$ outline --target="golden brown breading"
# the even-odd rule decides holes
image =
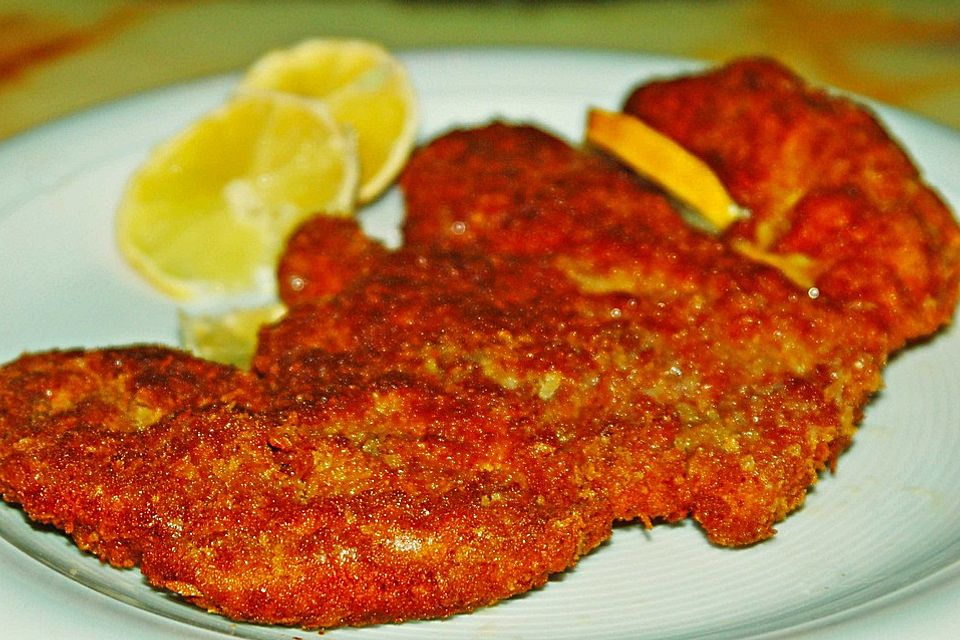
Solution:
[[[337,293],[349,282],[376,269],[388,252],[383,246],[356,232],[356,224],[353,220],[335,218],[320,227],[305,225],[288,239],[287,246],[279,261],[278,270],[278,289],[281,299],[289,306]]]
[[[632,91],[623,109],[656,127],[710,164],[738,202],[752,210],[752,216],[732,226],[725,234],[728,244],[744,239],[772,253],[808,257],[817,287],[824,296],[845,302],[848,312],[862,322],[874,322],[885,328],[892,351],[910,339],[928,334],[950,320],[957,302],[960,267],[960,234],[953,216],[934,191],[925,184],[911,160],[867,109],[849,100],[810,87],[783,66],[769,59],[745,59],[705,74],[647,84]]]
[[[149,474],[155,467],[154,452],[132,453],[152,430],[161,428],[171,416],[214,403],[228,406],[240,402],[252,409],[259,406],[256,381],[238,370],[193,358],[179,351],[160,347],[138,347],[134,348],[42,353],[24,356],[0,368],[0,492],[5,500],[21,504],[32,519],[54,525],[71,534],[80,546],[119,566],[131,566],[139,561],[148,528],[155,525],[146,513],[154,496],[147,484],[158,480]],[[172,489],[166,499],[176,501],[182,496]]]
[[[757,216],[720,238],[689,228],[661,194],[599,155],[584,152],[534,128],[499,124],[444,135],[416,153],[401,179],[408,204],[407,247],[390,253],[351,223],[322,217],[307,223],[292,238],[279,268],[280,292],[291,310],[283,320],[262,330],[253,372],[246,373],[155,347],[31,355],[0,368],[0,491],[32,518],[64,528],[82,547],[117,565],[139,564],[148,580],[212,611],[245,620],[319,627],[448,616],[539,586],[607,538],[615,520],[672,521],[691,515],[719,545],[749,544],[773,535],[775,523],[800,504],[816,475],[848,445],[890,350],[948,320],[957,296],[957,227],[937,199],[902,166],[873,185],[874,171],[840,171],[855,160],[831,155],[836,180],[793,208],[778,167],[798,162],[797,186],[823,179],[794,152],[807,136],[822,136],[836,111],[835,136],[863,137],[848,125],[850,108],[815,95],[768,63],[747,62],[696,80],[681,79],[635,93],[627,108],[656,110],[697,97],[740,107],[755,119],[711,120],[694,109],[670,117],[703,129],[683,128],[693,149],[702,134],[705,152]],[[743,257],[737,238],[816,259],[816,296],[774,269]],[[721,143],[770,118],[747,76],[782,78],[766,89],[790,106],[792,132],[738,141],[730,151]],[[867,146],[878,158],[899,157],[886,138],[874,136]],[[855,264],[859,259],[894,279],[882,286]],[[835,249],[817,254],[815,244],[830,241]]]
[[[650,332],[637,348],[652,365],[646,368],[630,361],[623,369],[604,363],[624,404],[649,396],[678,413],[683,429],[674,444],[685,456],[688,508],[714,542],[744,545],[772,535],[774,523],[799,504],[818,471],[848,445],[863,404],[880,383],[879,370],[885,360],[885,335],[871,325],[851,326],[843,308],[825,296],[814,298],[774,269],[743,258],[717,238],[687,227],[661,196],[602,159],[575,150],[533,128],[495,124],[478,130],[453,132],[434,141],[413,157],[402,180],[408,198],[407,237],[411,247],[531,255],[539,254],[583,290],[624,292],[620,309],[635,309],[622,318]],[[564,301],[592,299],[582,291],[562,294]],[[603,349],[614,355],[608,346],[591,349],[603,361]],[[439,190],[445,194],[441,200],[429,196]],[[609,360],[625,363],[618,353]]]
[[[726,274],[714,264],[713,283],[691,296],[683,291],[688,281],[662,277],[655,293],[585,293],[562,272],[543,260],[437,252],[419,246],[391,254],[373,274],[360,278],[333,298],[295,306],[281,323],[264,331],[255,367],[273,385],[303,398],[329,394],[326,386],[336,379],[366,389],[372,376],[415,374],[455,395],[496,384],[505,393],[502,402],[524,402],[529,416],[548,432],[563,429],[573,446],[591,450],[593,456],[620,460],[605,473],[595,498],[611,504],[614,518],[653,520],[692,513],[714,541],[723,544],[747,544],[772,535],[774,523],[799,504],[818,471],[848,444],[860,406],[877,386],[883,354],[865,352],[856,344],[841,347],[827,339],[845,325],[845,317],[801,292],[774,270],[731,256]],[[610,440],[605,451],[576,436],[582,423],[605,419],[634,432],[633,441]],[[514,137],[536,144],[545,134],[496,126],[454,135],[480,139]],[[427,161],[435,146],[445,145],[443,137],[418,155],[411,169],[440,177],[443,170]],[[307,225],[316,235],[328,222],[318,218]],[[743,275],[743,288],[732,276]]]
[[[563,274],[541,262],[452,253],[435,253],[401,250],[388,255],[375,272],[357,279],[336,296],[294,305],[282,322],[263,330],[254,368],[271,387],[273,397],[329,398],[342,388],[367,389],[385,381],[414,379],[454,398],[479,394],[497,415],[519,414],[549,440],[560,438],[568,448],[596,448],[597,464],[612,456],[636,456],[639,466],[612,466],[601,480],[586,482],[590,491],[599,493],[598,482],[608,485],[598,500],[617,502],[614,518],[676,519],[686,513],[685,499],[679,485],[682,455],[671,448],[680,424],[672,407],[655,408],[659,399],[637,397],[635,386],[648,384],[675,364],[669,353],[660,359],[651,349],[656,329],[632,322],[643,317],[636,300],[620,295],[583,295]],[[331,223],[319,217],[303,227],[300,233],[318,234]],[[604,453],[594,440],[596,429],[606,429],[610,452]],[[494,432],[504,427],[494,418],[478,414]],[[408,425],[423,420],[412,412],[404,417]],[[636,475],[646,476],[641,487],[627,479]],[[648,421],[648,429],[633,429],[633,423]],[[582,473],[571,465],[569,474]]]

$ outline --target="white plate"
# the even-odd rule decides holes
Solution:
[[[953,330],[896,358],[887,371],[888,388],[869,407],[864,426],[833,476],[824,478],[801,511],[784,522],[776,539],[742,551],[711,547],[694,525],[618,528],[612,541],[544,588],[479,612],[442,621],[331,631],[328,638],[510,638],[903,637],[948,638],[960,632],[960,446],[960,331]],[[176,308],[142,284],[120,261],[112,241],[112,215],[123,185],[149,148],[225,98],[236,78],[222,77],[138,96],[63,120],[0,144],[0,362],[27,350],[151,341],[175,343]],[[78,551],[62,534],[29,525],[19,510],[3,505],[0,511],[0,636],[14,637],[122,638],[140,640],[165,637],[214,638],[222,633],[257,638],[309,637],[305,632],[237,624],[201,612],[145,585],[137,571],[115,570]],[[647,77],[691,69],[695,64],[645,56],[564,51],[459,50],[404,54],[420,94],[424,138],[455,125],[477,123],[496,117],[535,121],[579,141],[588,105],[617,109],[630,86]],[[892,109],[880,108],[883,118],[912,151],[930,179],[956,208],[960,199],[960,134]],[[369,227],[395,240],[399,197],[393,193],[365,215]]]

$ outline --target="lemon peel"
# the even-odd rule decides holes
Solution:
[[[637,118],[628,114],[592,109],[588,115],[586,141],[618,158],[631,168],[662,187],[668,192],[703,216],[716,230],[721,231],[737,220],[747,216],[748,212],[735,202],[709,165],[674,141]]]

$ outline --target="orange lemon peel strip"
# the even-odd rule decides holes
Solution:
[[[654,182],[705,218],[716,230],[721,231],[737,220],[747,216],[748,212],[735,202],[717,176],[707,164],[670,138],[631,115],[591,108],[588,115],[587,142],[613,155],[632,169]]]

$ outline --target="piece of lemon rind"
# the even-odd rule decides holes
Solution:
[[[394,59],[388,48],[377,42],[358,38],[336,37],[307,38],[288,47],[280,47],[272,49],[259,57],[247,68],[241,79],[240,84],[246,86],[274,85],[279,74],[286,79],[291,71],[307,68],[320,57],[331,54],[333,58],[341,62],[339,72],[348,71],[342,66],[342,61],[361,62],[369,69]]]
[[[586,141],[614,156],[642,176],[656,183],[673,196],[686,204],[703,217],[712,227],[715,232],[721,232],[735,222],[749,216],[749,211],[734,200],[718,176],[708,164],[674,140],[636,117],[629,114],[594,108],[588,111]]]

